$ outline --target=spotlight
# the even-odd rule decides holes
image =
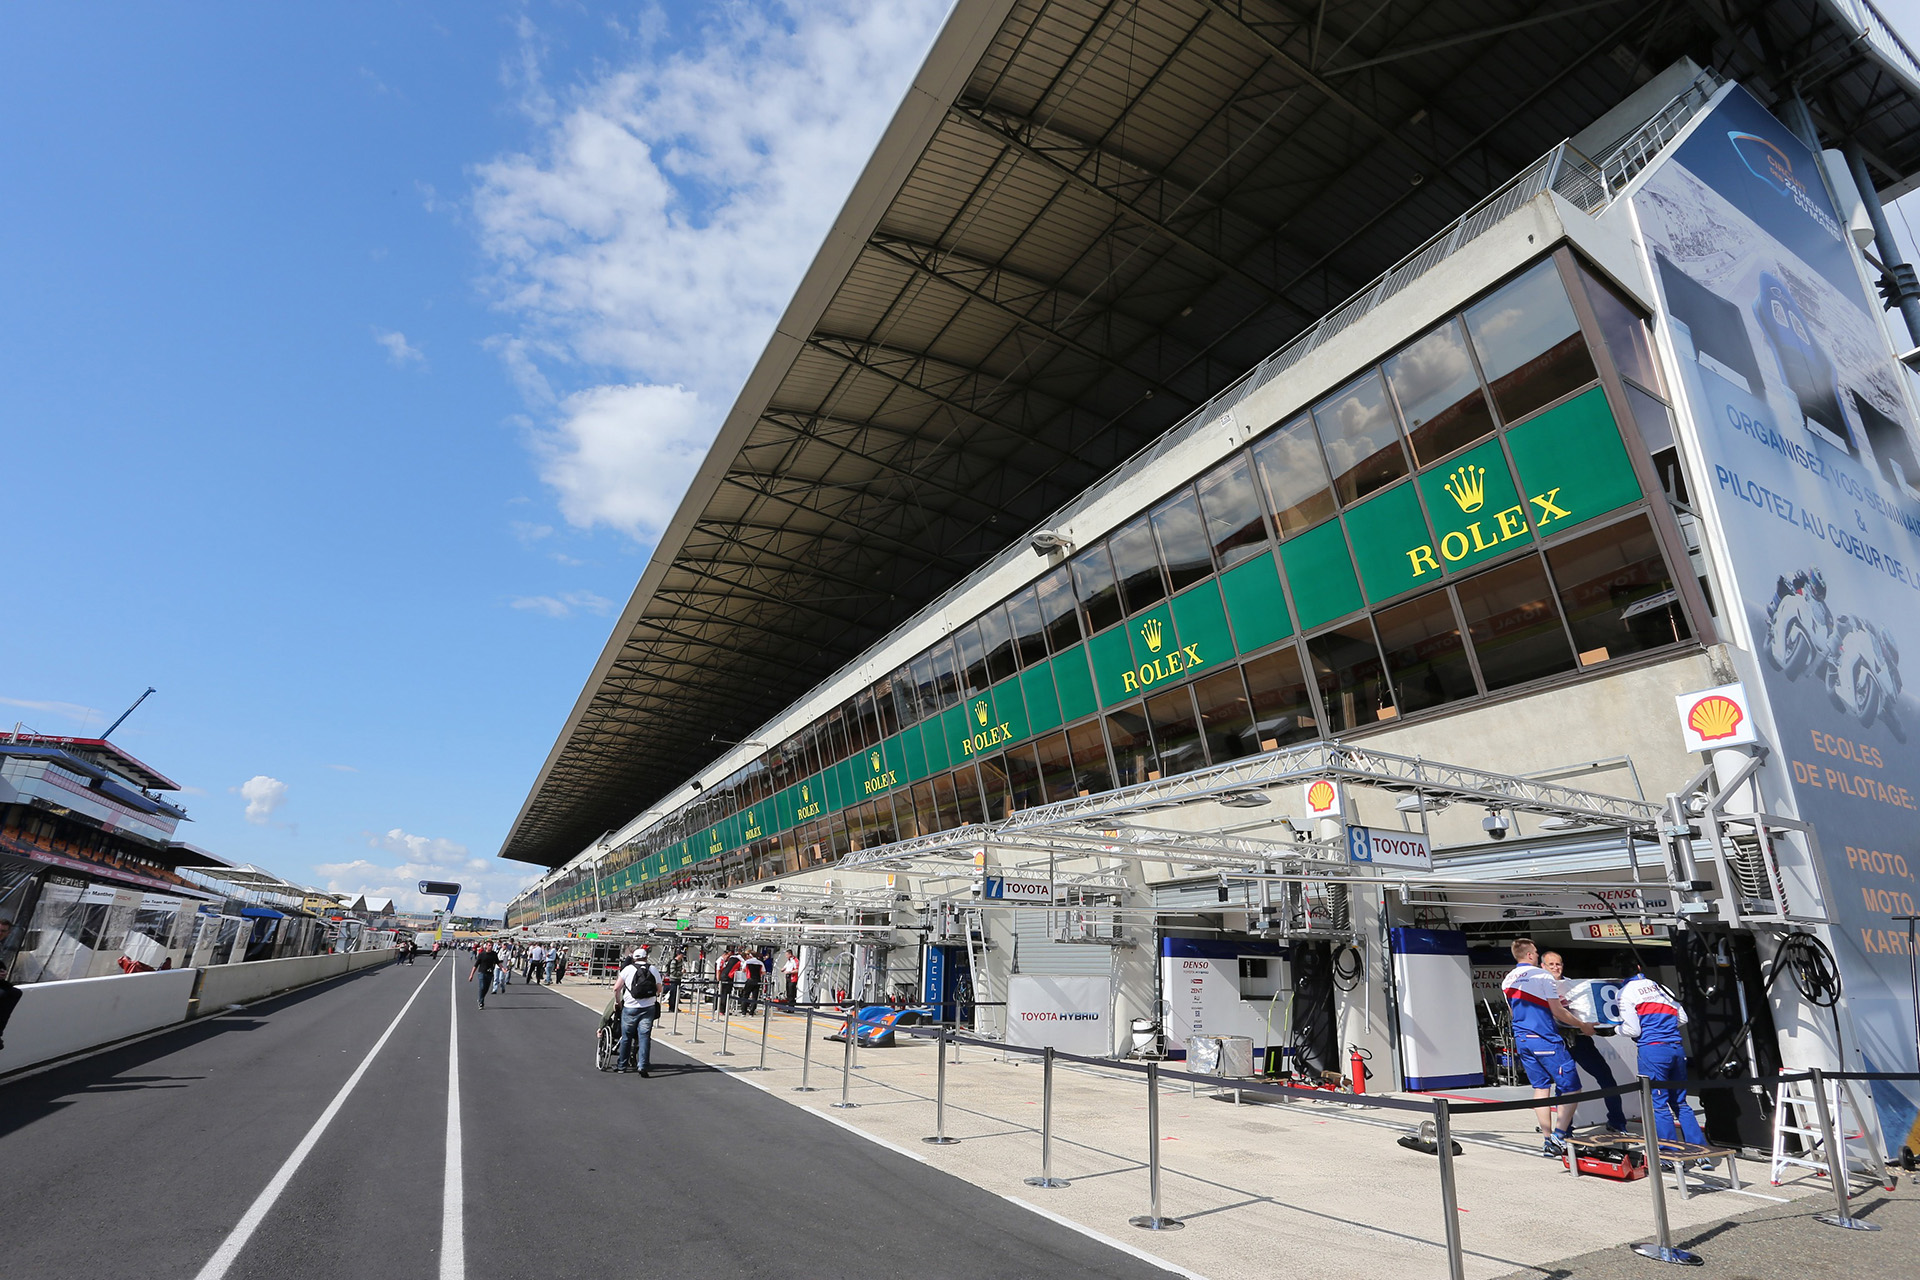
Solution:
[[[1505,812],[1500,810],[1490,810],[1481,823],[1483,829],[1492,840],[1503,840],[1511,829],[1511,820]]]
[[[1247,809],[1269,805],[1271,799],[1262,791],[1250,789],[1224,793],[1217,798],[1219,803],[1224,806],[1239,809]]]
[[[1030,544],[1036,553],[1043,556],[1056,552],[1064,554],[1069,553],[1074,549],[1074,542],[1066,536],[1051,530],[1040,530],[1033,533],[1030,538]]]
[[[1428,813],[1438,812],[1447,808],[1450,802],[1444,799],[1434,798],[1426,798],[1423,805],[1422,794],[1416,793],[1402,797],[1395,802],[1396,811],[1404,813],[1412,813],[1421,811],[1423,807]]]

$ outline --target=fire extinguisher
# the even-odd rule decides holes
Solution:
[[[1365,1082],[1373,1074],[1367,1064],[1371,1056],[1370,1052],[1358,1046],[1350,1046],[1350,1067],[1352,1091],[1356,1094],[1366,1093]]]

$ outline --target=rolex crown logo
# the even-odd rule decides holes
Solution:
[[[870,752],[870,765],[875,774],[880,771],[882,762],[880,753],[877,751]]]
[[[1163,626],[1159,618],[1149,618],[1141,625],[1140,632],[1150,652],[1157,654],[1162,649],[1163,639]]]
[[[986,701],[982,700],[975,703],[974,710],[977,721],[983,727],[989,723],[989,709]]]
[[[1481,508],[1485,499],[1484,481],[1486,468],[1462,464],[1443,485],[1463,513],[1471,514]]]
[[[810,801],[810,788],[803,784],[802,791],[802,803]]]

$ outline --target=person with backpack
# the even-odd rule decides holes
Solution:
[[[473,966],[468,975],[468,980],[473,981],[477,975],[479,979],[478,987],[479,1007],[484,1010],[486,998],[493,985],[500,960],[492,948],[483,944],[475,950]]]
[[[637,1072],[643,1079],[649,1076],[650,1044],[652,1031],[659,1015],[660,974],[648,961],[646,947],[634,948],[630,963],[622,969],[615,986],[615,994],[621,1008],[621,1033],[616,1050],[615,1072]]]

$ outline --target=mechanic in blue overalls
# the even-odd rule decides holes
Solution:
[[[1688,1018],[1678,999],[1666,988],[1637,971],[1622,988],[1619,999],[1620,1032],[1638,1043],[1637,1068],[1640,1075],[1652,1081],[1684,1081],[1687,1071],[1682,1029]],[[1687,1100],[1684,1087],[1663,1088],[1657,1085],[1652,1089],[1657,1137],[1663,1143],[1679,1140],[1705,1147],[1707,1140]],[[1711,1167],[1711,1159],[1700,1159],[1700,1166]]]
[[[1558,1029],[1562,1024],[1584,1035],[1592,1035],[1594,1026],[1579,1019],[1566,1009],[1553,976],[1538,966],[1539,950],[1531,938],[1520,938],[1510,945],[1516,966],[1500,983],[1510,1010],[1516,1053],[1525,1069],[1536,1099],[1579,1092],[1578,1068]],[[1565,1152],[1576,1104],[1538,1107],[1535,1112],[1543,1135],[1542,1156],[1559,1159]]]

